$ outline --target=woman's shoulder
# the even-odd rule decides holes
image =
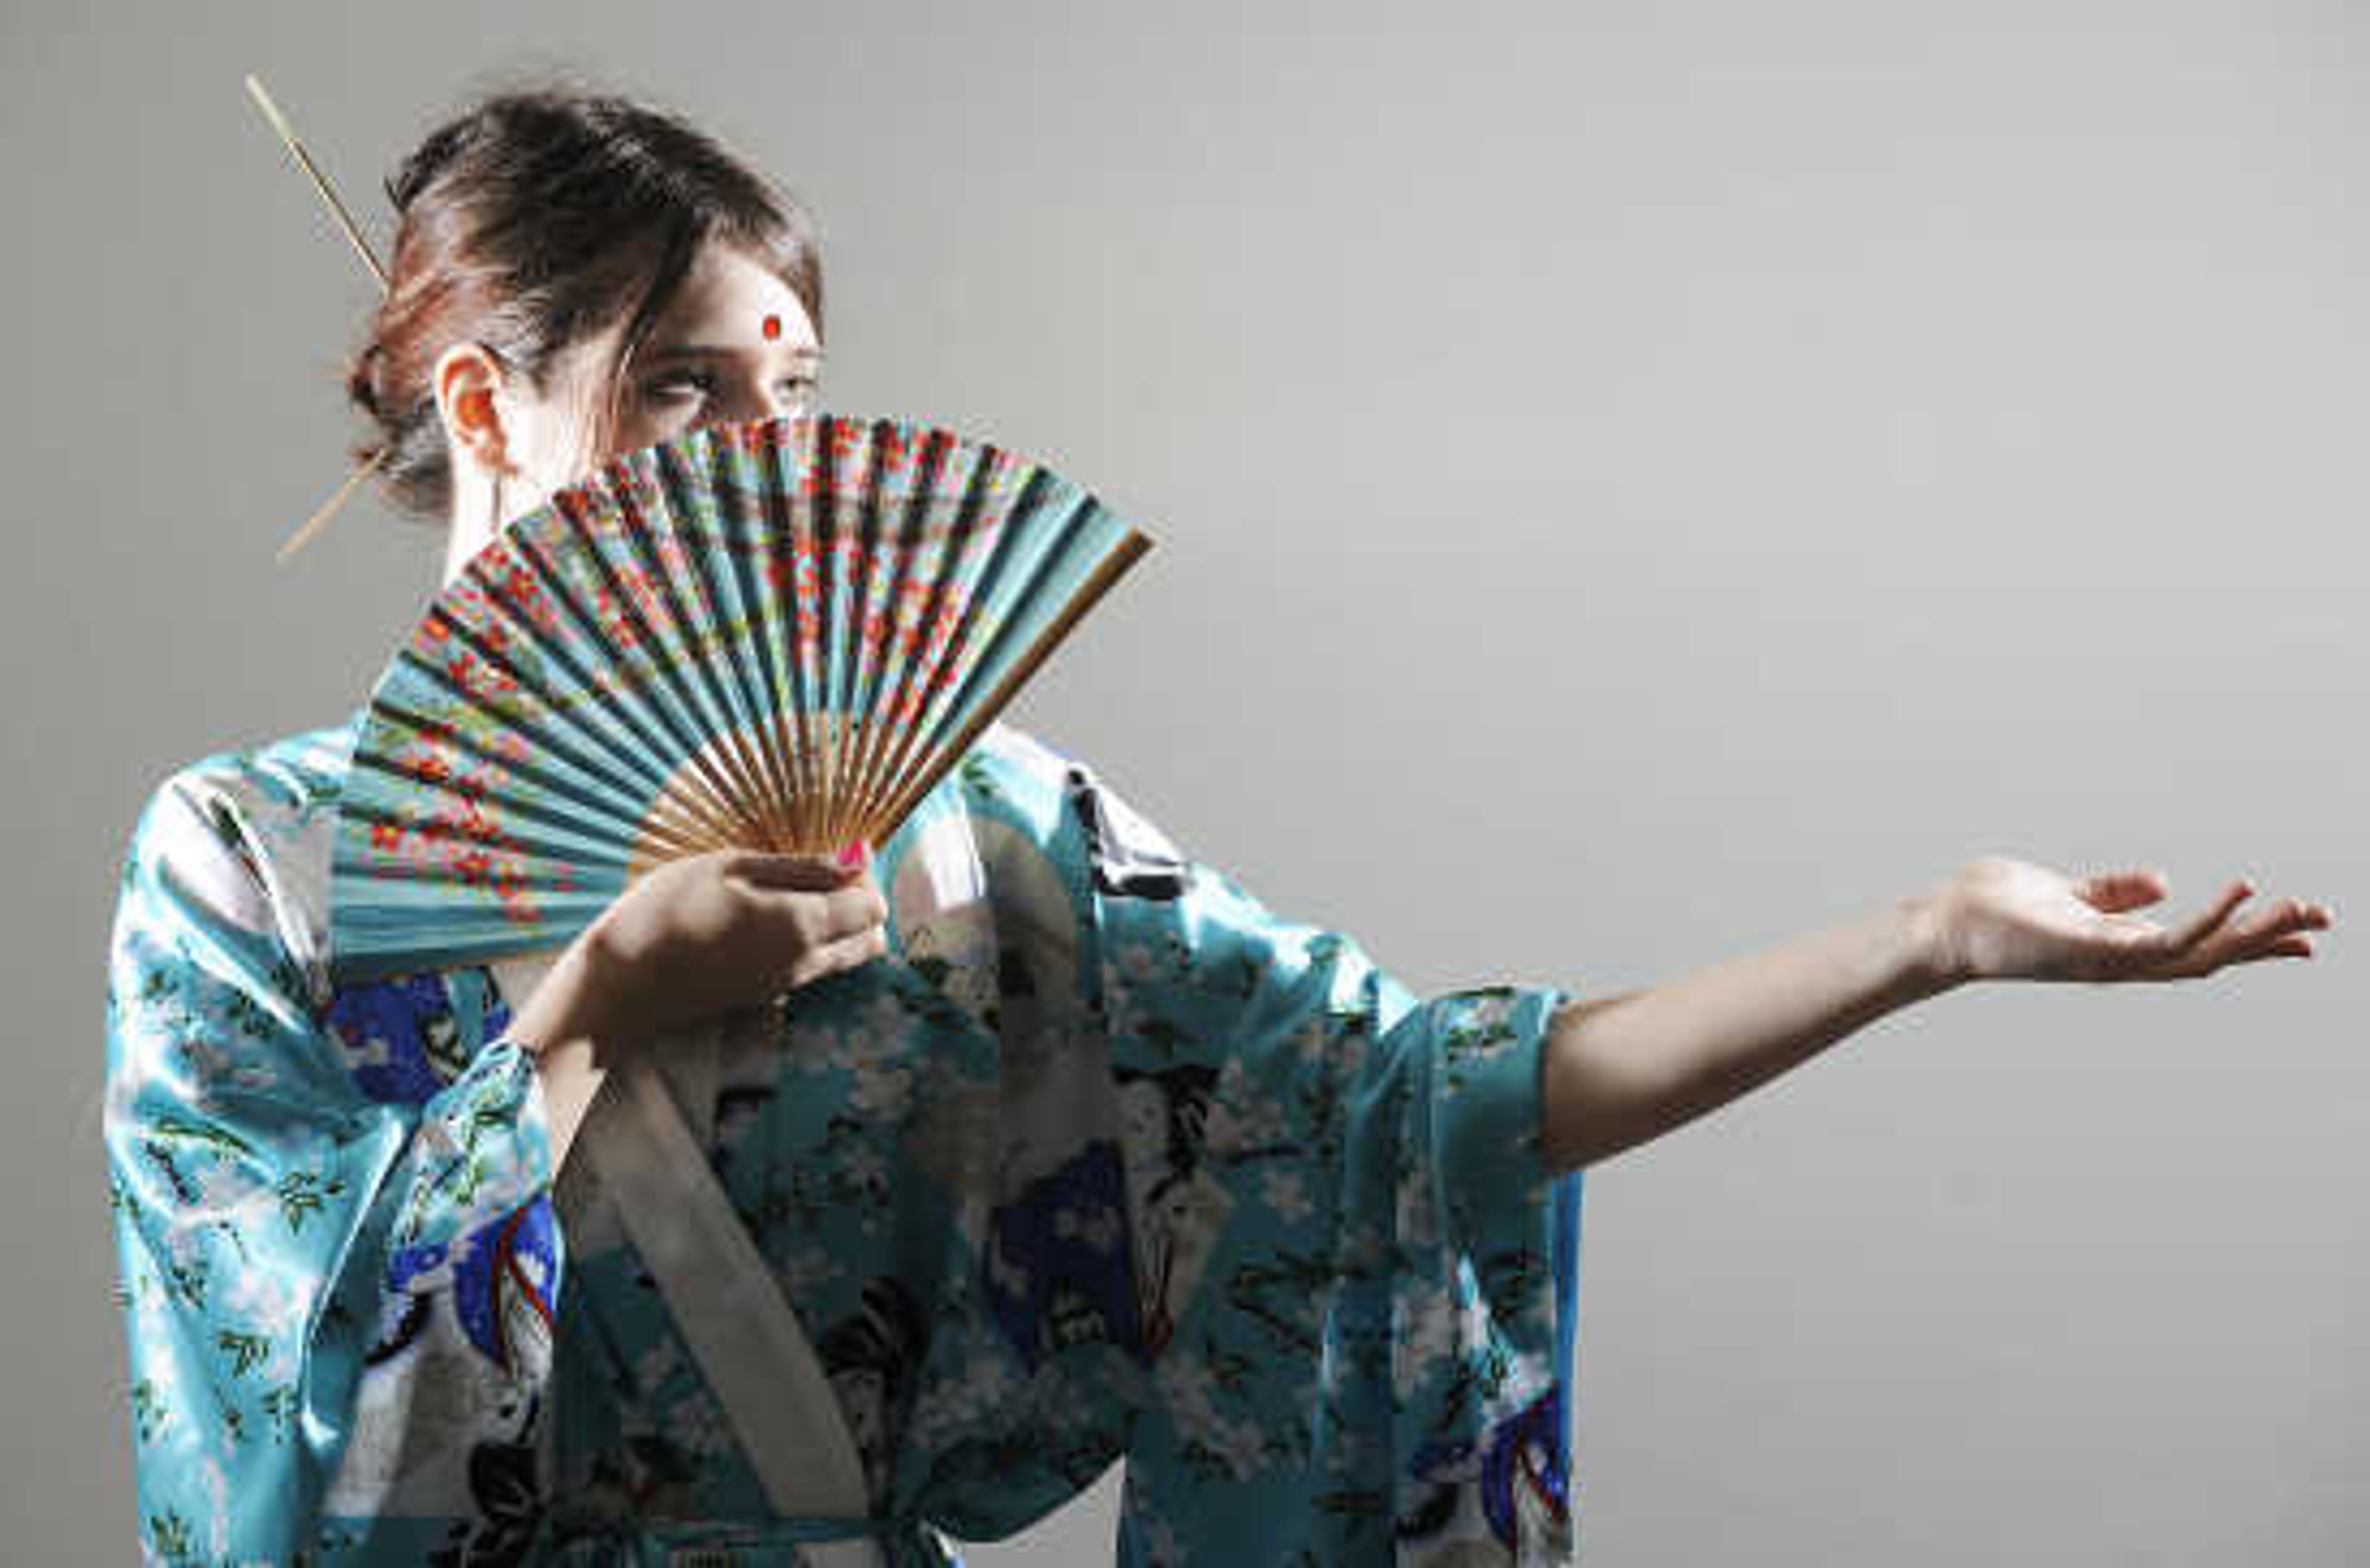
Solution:
[[[1057,785],[1075,759],[1031,731],[1024,730],[1000,718],[990,723],[980,734],[974,749],[975,754],[996,767],[1018,771]]]
[[[1018,795],[1019,808],[1045,838],[1063,837],[1073,841],[1084,872],[1101,893],[1122,893],[1163,901],[1173,899],[1192,885],[1193,876],[1188,858],[1172,840],[1116,791],[1093,766],[1059,747],[999,722],[984,730],[980,749],[989,776],[1002,785],[1007,797]]]
[[[255,933],[279,935],[298,958],[319,952],[327,904],[328,851],[339,794],[350,758],[355,715],[344,720],[272,738],[216,749],[172,769],[153,789],[133,829],[122,872],[126,882],[177,888],[202,913]]]
[[[333,807],[350,759],[354,716],[346,720],[264,740],[227,747],[208,752],[170,770],[155,785],[143,809],[136,837],[143,842],[155,836],[168,844],[185,839],[189,823],[204,824],[217,841],[240,820],[294,819]]]
[[[966,807],[976,816],[983,806],[993,806],[992,815],[1016,815],[1041,833],[1053,830],[1076,759],[1032,733],[998,719],[984,728],[956,771]]]
[[[1062,745],[999,720],[985,727],[961,768],[968,805],[975,814],[984,802],[993,802],[995,815],[1004,816],[1041,841],[1083,831],[1091,841],[1101,827],[1118,818],[1135,823],[1135,814],[1115,795],[1098,769]]]

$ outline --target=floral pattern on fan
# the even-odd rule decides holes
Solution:
[[[333,948],[351,975],[430,939],[473,962],[545,949],[573,937],[637,877],[670,859],[724,846],[806,853],[891,834],[1150,540],[1089,493],[1029,459],[934,426],[827,414],[708,428],[620,458],[506,528],[439,593],[381,677],[359,732],[333,854]]]

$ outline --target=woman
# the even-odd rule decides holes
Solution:
[[[2173,933],[2133,914],[2166,891],[2147,871],[2077,879],[1989,857],[1848,922],[1641,992],[1581,1001],[1552,987],[1498,985],[1419,1001],[1345,937],[1278,919],[1217,870],[1182,855],[1087,766],[999,724],[887,843],[850,846],[844,864],[727,852],[675,862],[643,879],[532,980],[481,967],[339,984],[326,941],[328,838],[357,713],[343,724],[192,762],[155,792],[131,842],[111,950],[108,1122],[146,1546],[161,1561],[793,1562],[818,1539],[868,1539],[897,1564],[951,1561],[943,1538],[1008,1535],[1127,1459],[1119,1554],[1131,1563],[1568,1562],[1577,1503],[1567,1477],[1581,1169],[1705,1114],[1897,1007],[1980,979],[2169,979],[2310,950],[2329,911],[2287,901],[2239,921],[2244,883]],[[400,218],[389,290],[350,379],[392,498],[446,525],[448,580],[503,526],[604,457],[706,425],[809,408],[823,340],[814,228],[796,205],[688,126],[624,101],[555,90],[497,95],[434,132],[388,184]],[[871,1520],[777,1519],[608,1198],[572,1153],[618,1061],[727,1019],[694,1120],[718,1177],[821,1356],[866,1470]],[[783,1024],[762,1004],[800,992]]]

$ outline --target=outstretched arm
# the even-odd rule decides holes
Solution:
[[[1977,979],[2078,979],[2095,982],[2193,978],[2261,957],[2311,956],[2306,931],[2330,925],[2328,908],[2283,899],[2248,922],[2225,924],[2253,887],[2235,882],[2215,905],[2176,932],[2124,911],[2162,898],[2168,885],[2155,872],[2131,871],[2077,880],[2015,860],[1985,856],[1927,890],[1856,918],[1647,990],[1565,1006],[1558,1012],[1542,1065],[1543,1143],[1549,1163],[1559,1170],[1587,1165],[1658,1137],[1754,1089],[1886,1013]]]

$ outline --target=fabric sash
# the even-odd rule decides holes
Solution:
[[[862,1462],[825,1372],[770,1270],[730,1203],[676,1100],[680,1091],[705,1129],[712,1116],[722,1024],[713,1023],[654,1040],[610,1071],[576,1137],[578,1154],[590,1160],[773,1505],[784,1516],[839,1528],[837,1539],[811,1539],[800,1550],[819,1568],[870,1568],[885,1560],[870,1535],[884,1527],[870,1519]],[[557,956],[499,961],[492,966],[506,997],[524,997]]]

